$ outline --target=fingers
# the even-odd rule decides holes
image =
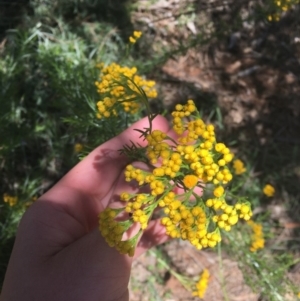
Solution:
[[[46,194],[48,196],[61,186],[73,188],[80,191],[88,196],[96,197],[101,200],[106,195],[117,179],[125,166],[129,163],[129,159],[121,155],[119,151],[126,144],[130,145],[131,142],[142,145],[145,145],[145,141],[141,138],[141,134],[135,130],[149,127],[148,119],[144,118],[133,125],[119,135],[108,141],[97,148],[78,164],[59,182]],[[153,121],[153,129],[160,129],[167,132],[169,128],[167,120],[161,116],[157,116]]]
[[[41,197],[39,201],[46,201],[49,203],[55,204],[62,208],[65,212],[81,223],[84,227],[90,230],[97,224],[97,218],[99,213],[105,209],[111,199],[114,188],[119,178],[122,177],[123,170],[129,162],[129,158],[121,155],[119,151],[124,145],[133,143],[142,145],[146,144],[141,135],[136,129],[143,129],[149,127],[148,119],[144,118],[133,125],[119,135],[101,145],[93,151],[79,163],[52,188]],[[161,116],[157,116],[153,121],[153,128],[168,132],[169,126],[167,120]]]

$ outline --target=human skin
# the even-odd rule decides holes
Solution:
[[[17,232],[16,239],[9,263],[0,297],[0,301],[64,301],[68,300],[77,301],[118,301],[129,300],[128,287],[132,261],[143,252],[155,245],[165,242],[168,238],[159,220],[150,221],[137,246],[134,258],[120,254],[113,248],[109,247],[98,230],[98,215],[125,191],[131,191],[136,188],[124,181],[123,171],[129,160],[119,152],[123,145],[133,142],[145,146],[145,141],[140,137],[140,133],[134,130],[149,127],[148,119],[145,118],[136,123],[119,135],[98,147],[79,163],[54,186],[34,203],[26,212],[21,221]],[[157,116],[153,122],[153,129],[159,129],[164,132],[169,132],[168,122],[162,116]]]

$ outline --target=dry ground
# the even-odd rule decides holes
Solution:
[[[236,136],[242,147],[249,148],[249,154],[259,147],[261,154],[255,163],[256,170],[269,170],[281,176],[287,176],[280,195],[274,200],[258,210],[269,210],[274,221],[278,222],[281,227],[276,238],[278,245],[290,248],[289,241],[294,239],[298,244],[292,246],[295,253],[299,253],[299,198],[300,162],[298,157],[300,141],[300,20],[300,8],[298,7],[284,15],[279,23],[256,22],[250,18],[255,1],[226,1],[192,1],[161,0],[159,1],[139,1],[132,16],[134,25],[145,33],[154,52],[160,51],[164,48],[174,47],[204,32],[204,37],[210,36],[212,32],[220,32],[221,26],[225,26],[223,34],[213,38],[204,45],[199,45],[169,59],[157,70],[153,74],[157,79],[164,102],[162,107],[172,109],[175,103],[183,103],[189,98],[194,99],[203,111],[214,118],[220,113],[219,120],[227,130],[228,136]],[[171,260],[170,265],[175,272],[194,278],[206,267],[211,273],[210,283],[204,300],[256,301],[263,300],[246,285],[237,263],[223,254],[222,267],[217,252],[205,251],[197,251],[184,242],[173,241],[162,247],[162,252]],[[155,252],[142,256],[134,265],[131,286],[131,301],[149,300],[196,300],[164,266],[158,273],[153,267],[159,266]],[[296,265],[289,275],[295,283],[300,283],[300,268]],[[234,26],[232,21],[238,15],[248,20],[243,22],[238,27]],[[286,300],[293,300],[292,296],[285,296]],[[232,23],[231,28],[224,25]],[[273,160],[278,161],[277,167]],[[296,158],[292,152],[297,152]]]

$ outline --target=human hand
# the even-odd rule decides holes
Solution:
[[[79,163],[52,188],[27,210],[21,221],[7,271],[0,299],[2,301],[37,301],[83,300],[90,301],[115,301],[128,300],[128,283],[130,275],[132,260],[129,256],[120,254],[113,248],[109,247],[99,232],[98,227],[98,215],[114,200],[124,191],[132,191],[133,187],[124,181],[123,171],[129,160],[118,152],[125,144],[137,143],[141,145],[146,144],[140,137],[140,133],[134,130],[148,127],[148,119],[144,118],[116,137],[98,147]],[[135,257],[155,245],[168,240],[160,221],[151,221],[141,238],[136,249]],[[159,116],[153,120],[153,128],[168,132],[168,123],[163,117]]]

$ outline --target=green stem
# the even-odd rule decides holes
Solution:
[[[183,285],[186,290],[191,291],[191,288],[189,284],[188,285],[189,280],[187,279],[185,279],[185,277],[174,271],[168,263],[156,255],[156,253],[152,250],[147,251],[153,256],[155,256],[158,262],[168,270],[179,282]]]
[[[219,243],[218,246],[218,251],[219,265],[220,273],[221,283],[221,287],[222,291],[225,301],[230,301],[228,296],[224,279],[224,273],[222,257],[221,248],[221,243]]]

